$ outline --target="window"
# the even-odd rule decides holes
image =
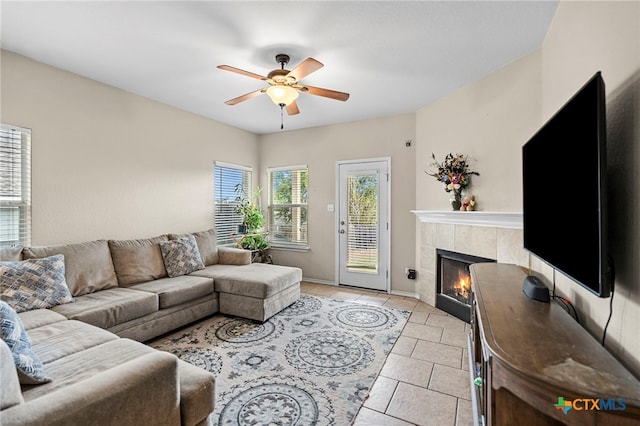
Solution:
[[[30,245],[31,233],[31,165],[30,161],[31,151],[31,130],[2,124],[0,128],[0,246]]]
[[[268,168],[269,190],[269,227],[271,244],[275,246],[282,246],[296,248],[304,248],[308,247],[307,216],[308,171],[307,166],[293,166],[295,167]]]
[[[242,223],[242,216],[235,211],[238,204],[238,198],[243,192],[247,194],[250,193],[252,169],[247,167],[219,162],[215,162],[214,167],[214,185],[215,225],[217,236],[217,243],[222,245],[234,243],[233,235],[237,233],[237,226]]]

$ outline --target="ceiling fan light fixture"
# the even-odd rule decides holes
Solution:
[[[298,98],[299,94],[297,90],[292,87],[288,86],[280,85],[273,85],[266,89],[267,94],[273,102],[277,105],[281,105],[288,106],[292,103]]]

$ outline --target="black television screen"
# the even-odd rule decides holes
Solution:
[[[610,295],[607,247],[606,154],[606,134],[604,82],[599,71],[522,147],[523,173],[523,216],[524,248],[601,298]]]

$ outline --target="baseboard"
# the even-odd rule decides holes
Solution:
[[[302,281],[312,283],[329,285],[334,286],[338,286],[336,285],[338,284],[333,281],[322,280],[310,278],[306,278],[304,277],[303,276]]]
[[[401,296],[414,298],[419,300],[420,299],[419,294],[408,292],[393,290],[392,289],[390,293],[393,295]]]
[[[338,284],[332,281],[322,280],[310,278],[303,277],[302,281],[317,284],[322,284],[336,287],[340,286]],[[419,294],[408,292],[403,291],[391,290],[390,294],[399,296],[408,297],[414,298],[420,300]],[[355,289],[357,287],[352,287]]]

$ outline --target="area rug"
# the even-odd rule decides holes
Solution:
[[[151,346],[174,354],[188,362],[212,372],[216,377],[216,401],[214,415],[214,425],[351,425],[409,316],[408,311],[330,299],[318,296],[304,295],[297,302],[264,323],[233,317],[218,315],[156,341]]]

